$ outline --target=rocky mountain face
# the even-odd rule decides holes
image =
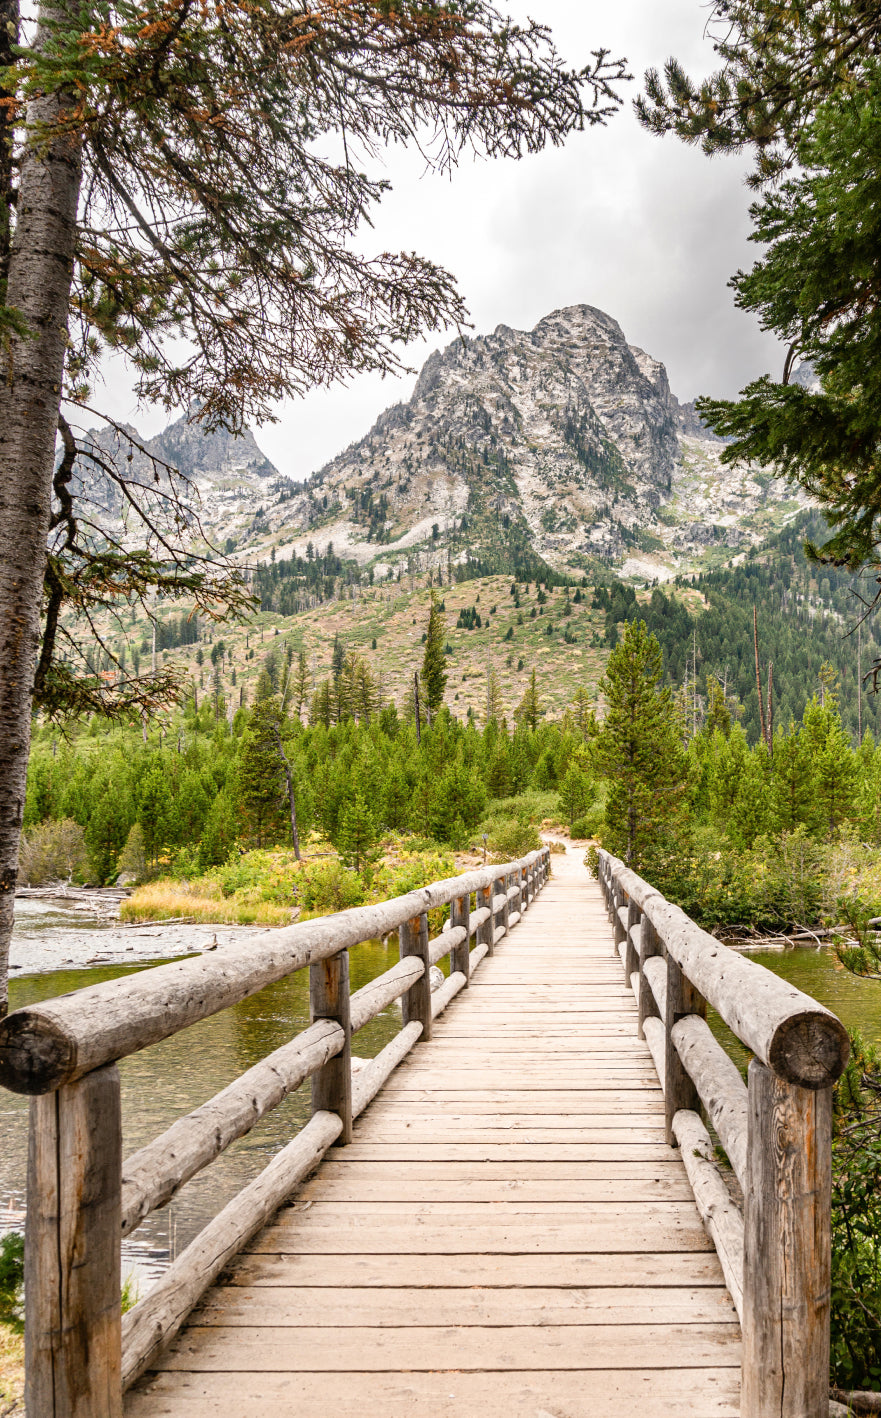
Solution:
[[[519,541],[556,567],[588,568],[600,562],[635,574],[660,575],[715,554],[720,560],[760,539],[801,505],[787,487],[760,470],[728,469],[719,460],[725,443],[704,428],[692,404],[681,404],[670,389],[664,364],[628,342],[616,321],[597,308],[581,305],[554,312],[527,333],[500,325],[490,336],[458,339],[427,359],[410,400],[386,410],[367,435],[313,476],[280,515],[268,508],[267,521],[285,548],[304,549],[306,536],[360,560],[392,561],[418,545],[430,558],[484,551]]]
[[[410,399],[385,411],[367,434],[301,485],[285,479],[263,456],[252,436],[206,435],[182,419],[150,443],[152,450],[191,477],[201,497],[203,522],[216,544],[230,539],[247,560],[305,551],[308,541],[366,563],[392,564],[419,549],[423,563],[475,555],[497,560],[506,547],[527,549],[557,568],[589,569],[601,563],[635,575],[662,576],[704,560],[724,559],[764,537],[802,505],[789,488],[760,469],[728,469],[720,463],[724,443],[704,428],[692,404],[681,404],[671,391],[664,365],[628,342],[616,321],[595,307],[580,305],[553,312],[526,333],[500,324],[491,335],[457,339],[427,359]]]
[[[134,530],[138,524],[128,516],[122,491],[102,468],[102,462],[114,467],[128,479],[148,489],[155,502],[156,493],[170,489],[166,468],[176,469],[183,477],[175,481],[187,504],[215,545],[232,535],[233,540],[250,539],[260,533],[263,501],[282,502],[292,486],[261,451],[249,429],[236,436],[223,429],[207,432],[185,415],[151,439],[143,439],[132,425],[121,425],[121,433],[107,427],[89,430],[85,442],[98,456],[81,458],[76,470],[76,489],[87,494],[91,502],[99,508],[103,522],[117,530],[128,521]]]

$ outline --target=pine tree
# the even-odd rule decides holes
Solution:
[[[341,860],[345,866],[362,873],[368,873],[377,856],[376,848],[380,836],[375,819],[361,791],[357,790],[344,802],[340,815],[335,844],[339,851]]]
[[[596,788],[591,776],[587,759],[582,752],[573,754],[559,788],[559,810],[570,827],[584,817],[596,798]]]
[[[243,737],[238,758],[238,800],[243,810],[244,819],[259,848],[282,837],[292,819],[297,832],[292,781],[289,794],[285,770],[286,758],[280,750],[282,719],[279,701],[273,696],[256,701]]]
[[[756,313],[763,328],[774,332],[788,349],[780,379],[764,376],[745,387],[737,401],[699,399],[700,415],[730,441],[722,454],[723,462],[771,466],[800,484],[823,508],[834,532],[814,553],[836,565],[874,564],[881,539],[881,357],[881,301],[876,270],[881,228],[878,173],[881,162],[881,21],[877,4],[815,0],[806,7],[801,0],[718,0],[714,8],[725,29],[717,48],[724,67],[695,85],[673,60],[668,64],[666,89],[654,72],[648,76],[648,98],[640,101],[641,118],[657,132],[674,130],[688,142],[700,138],[707,153],[753,145],[758,157],[754,185],[767,189],[752,207],[753,239],[764,247],[761,260],[731,280],[739,307]],[[818,389],[791,378],[797,361],[806,361],[819,381]]]
[[[297,659],[297,667],[293,677],[293,682],[291,691],[296,715],[302,719],[303,710],[308,698],[311,680],[307,657],[304,650],[300,650]]]
[[[660,646],[643,621],[625,622],[623,638],[610,655],[600,689],[606,701],[606,714],[594,747],[596,765],[610,782],[606,811],[604,843],[636,869],[648,869],[666,844],[672,843],[683,825],[687,767],[682,742],[682,727],[669,689],[661,686],[663,667]]]
[[[497,673],[494,667],[488,665],[486,675],[486,724],[500,716],[502,707],[501,698],[501,691]]]
[[[447,681],[446,657],[444,653],[445,633],[445,617],[434,593],[432,591],[421,676],[425,694],[425,707],[430,723],[442,705]]]
[[[814,785],[812,779],[812,764],[807,741],[802,735],[799,727],[792,722],[786,735],[779,731],[775,737],[771,786],[772,800],[771,809],[774,831],[792,833],[800,826],[810,825],[815,817]]]
[[[518,723],[523,722],[533,733],[537,730],[539,718],[542,712],[538,695],[535,668],[530,673],[529,683],[522,699],[513,714]]]
[[[578,686],[572,702],[572,717],[575,729],[582,741],[586,742],[596,732],[596,719],[589,690],[583,686]],[[577,599],[580,599],[580,593],[577,593]]]

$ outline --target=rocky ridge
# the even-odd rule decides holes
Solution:
[[[501,324],[490,335],[457,339],[425,361],[410,399],[385,410],[368,433],[300,485],[288,480],[265,458],[250,433],[206,435],[183,419],[150,442],[149,449],[191,477],[202,501],[202,522],[215,544],[233,543],[246,561],[305,551],[309,541],[365,564],[392,565],[418,549],[424,561],[459,559],[470,553],[498,559],[500,546],[527,548],[555,567],[579,570],[602,564],[632,575],[663,577],[706,560],[728,559],[795,514],[804,501],[762,469],[726,468],[720,461],[724,443],[703,427],[692,403],[681,403],[671,391],[664,364],[628,342],[615,319],[588,304],[554,311],[526,333]]]

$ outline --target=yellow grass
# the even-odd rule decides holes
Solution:
[[[141,922],[151,920],[169,920],[181,917],[189,917],[201,924],[226,924],[280,926],[290,924],[292,908],[269,902],[247,898],[251,893],[237,893],[235,897],[224,898],[218,889],[217,897],[206,894],[200,883],[200,894],[190,890],[185,883],[162,880],[139,887],[121,905],[119,918],[123,921]]]
[[[5,1325],[0,1324],[0,1414],[3,1418],[14,1413],[23,1413],[23,1403],[19,1406],[18,1400],[22,1400],[24,1388],[24,1338]]]

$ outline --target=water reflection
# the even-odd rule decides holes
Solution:
[[[201,1104],[266,1055],[288,1041],[309,1024],[308,971],[304,970],[136,1055],[120,1061],[124,1151],[127,1155],[151,1140],[182,1115]],[[149,1216],[124,1248],[127,1269],[134,1269],[140,1283],[159,1272],[294,1134],[310,1115],[308,1082],[228,1149],[220,1159],[185,1186],[167,1207]],[[24,1206],[27,1142],[27,1099],[0,1089],[0,1225],[15,1219]],[[14,980],[10,984],[10,1009],[136,972],[121,966],[53,972]],[[395,936],[386,947],[379,941],[366,942],[350,952],[351,989],[355,990],[391,966],[399,958]],[[392,1005],[355,1036],[353,1051],[363,1057],[373,1057],[400,1029],[400,1011]]]

